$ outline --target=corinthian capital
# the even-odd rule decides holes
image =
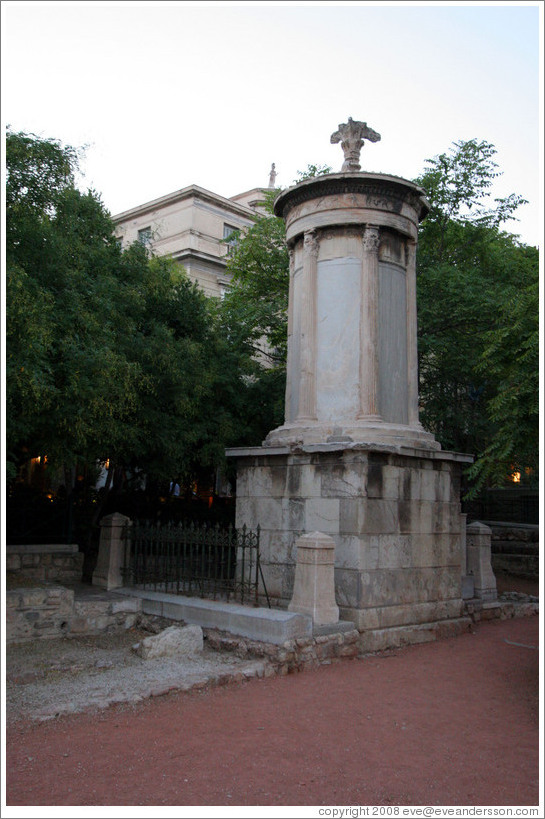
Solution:
[[[379,227],[372,225],[367,225],[363,235],[363,250],[369,252],[378,252],[380,238],[379,233]]]
[[[315,229],[304,232],[304,249],[305,253],[317,258],[318,254],[318,245],[319,245]]]

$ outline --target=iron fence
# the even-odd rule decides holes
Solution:
[[[269,607],[270,603],[261,568],[259,546],[260,528],[253,532],[244,527],[237,529],[231,526],[224,528],[185,522],[160,524],[143,521],[133,521],[124,527],[124,564],[122,569],[125,583],[143,588],[182,595],[258,604],[260,582]]]

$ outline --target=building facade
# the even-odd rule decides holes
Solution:
[[[229,244],[229,237],[247,229],[252,225],[264,202],[264,189],[256,188],[229,198],[221,196],[196,185],[192,185],[113,216],[116,227],[116,234],[125,247],[139,240],[157,255],[169,255],[184,266],[190,278],[198,284],[207,296],[221,298],[229,287],[230,277],[226,270],[228,256],[235,239]]]

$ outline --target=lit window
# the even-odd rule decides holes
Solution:
[[[152,233],[151,228],[149,225],[148,227],[138,230],[138,241],[147,248],[151,245],[152,237]]]

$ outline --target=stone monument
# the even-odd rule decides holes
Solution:
[[[340,142],[346,159],[340,172],[307,179],[279,194],[274,212],[285,219],[290,262],[287,380],[284,425],[270,432],[261,447],[228,450],[228,455],[237,459],[236,526],[261,527],[262,568],[269,595],[281,607],[287,606],[293,594],[297,539],[308,533],[324,533],[335,540],[335,595],[342,619],[353,621],[359,630],[396,628],[458,618],[462,611],[462,520],[459,495],[461,465],[472,460],[471,456],[442,451],[437,441],[419,423],[415,262],[418,224],[429,210],[423,191],[413,183],[398,177],[360,171],[359,156],[364,140],[378,141],[381,137],[364,123],[350,119],[331,136],[331,142]]]

